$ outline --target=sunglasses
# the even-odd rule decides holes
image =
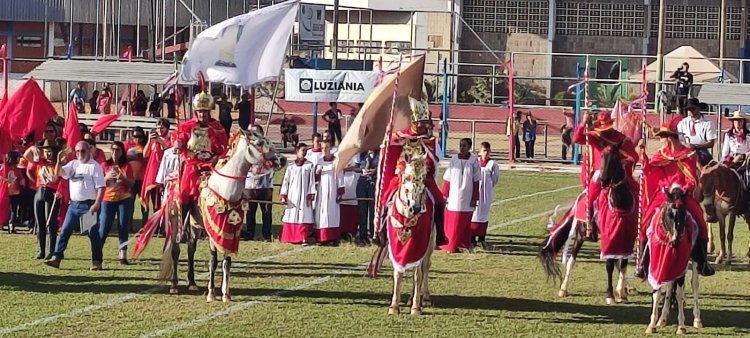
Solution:
[[[78,153],[82,153],[82,154],[87,152],[86,150],[82,149],[76,149],[75,152]]]

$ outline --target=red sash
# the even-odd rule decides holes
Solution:
[[[228,201],[209,188],[202,189],[199,205],[203,216],[204,227],[207,233],[215,244],[218,252],[227,255],[233,255],[238,252],[241,230],[244,223],[244,217],[247,210],[248,210],[247,203],[241,200],[233,203]]]

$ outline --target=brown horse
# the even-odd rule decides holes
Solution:
[[[744,188],[745,184],[737,172],[718,162],[713,161],[701,169],[700,185],[704,200],[710,199],[708,203],[712,202],[718,219],[719,229],[719,236],[721,243],[720,251],[715,261],[716,265],[721,263],[730,264],[733,257],[733,249],[734,229],[737,216],[743,216],[750,230],[750,208],[747,193]],[[709,225],[709,252],[713,252],[713,235],[710,222]],[[750,246],[746,255],[750,256]],[[727,232],[727,215],[729,219]],[[728,248],[725,244],[728,239]]]

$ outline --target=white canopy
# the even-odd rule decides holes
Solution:
[[[668,80],[674,71],[680,67],[686,61],[689,65],[689,70],[693,75],[693,79],[695,83],[714,83],[718,82],[721,75],[721,69],[709,59],[694,48],[690,46],[681,46],[668,53],[664,57],[663,79]],[[657,77],[658,65],[656,60],[647,66],[646,75],[648,81],[656,81]],[[724,81],[738,82],[737,77],[729,73],[725,69],[724,76]],[[640,80],[642,75],[638,72],[630,76],[630,79],[636,80]]]

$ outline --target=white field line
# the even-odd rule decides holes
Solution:
[[[239,303],[220,311],[212,312],[192,320],[181,322],[165,328],[143,335],[142,338],[149,338],[156,337],[193,327],[204,323],[216,318],[234,313],[281,297],[291,292],[302,290],[325,283],[338,276],[348,272],[352,273],[359,269],[341,269],[329,275],[318,278],[259,298],[255,300]],[[548,215],[555,209],[491,226],[487,232],[494,230]]]
[[[74,317],[86,313],[98,310],[123,303],[133,299],[143,297],[147,295],[167,288],[167,285],[161,285],[136,293],[129,293],[119,297],[110,299],[104,302],[87,306],[49,317],[40,318],[35,320],[14,326],[0,329],[0,336],[7,335],[11,333],[27,329],[34,326],[43,325],[56,321],[62,318]],[[266,262],[274,259],[291,255],[314,248],[315,247],[300,247],[293,250],[283,252],[273,255],[266,256],[250,261],[250,263]],[[205,273],[198,276],[199,279],[207,278],[208,273]],[[244,266],[248,264],[238,264],[234,266]]]
[[[510,202],[524,199],[547,194],[553,193],[560,192],[571,189],[580,187],[580,185],[574,185],[551,190],[538,192],[526,195],[518,196],[501,200],[496,201],[491,204],[494,206]]]

